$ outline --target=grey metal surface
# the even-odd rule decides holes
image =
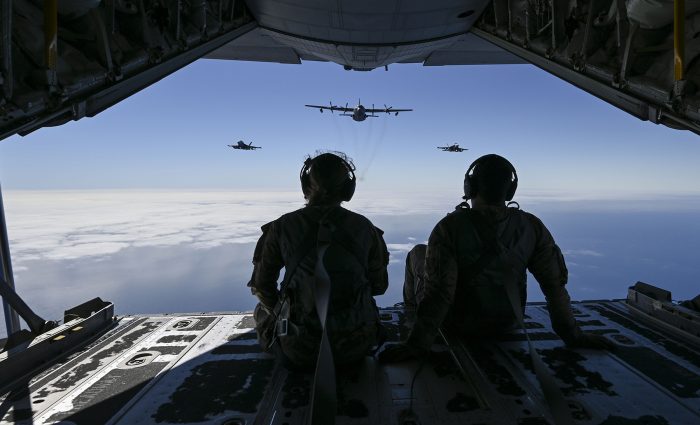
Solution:
[[[250,314],[226,314],[139,316],[121,318],[117,326],[87,348],[28,380],[23,392],[17,389],[0,395],[0,424],[225,424],[303,424],[307,419],[312,375],[285,370],[258,347]],[[578,424],[700,424],[700,349],[677,334],[671,334],[629,313],[624,301],[575,303],[576,316],[584,330],[608,336],[619,347],[614,353],[589,350],[568,350],[552,332],[545,305],[531,303],[527,308],[527,326],[537,348],[572,407]],[[338,424],[400,424],[412,399],[413,409],[420,424],[546,424],[551,420],[530,364],[522,333],[514,333],[493,341],[476,343],[452,338],[448,347],[439,339],[433,347],[433,353],[416,378],[412,395],[411,382],[419,365],[416,361],[382,366],[369,356],[361,365],[338,373]],[[392,342],[406,336],[402,309],[382,309],[382,318]]]
[[[444,0],[429,2],[414,0],[393,0],[386,2],[329,2],[301,1],[292,3],[276,0],[252,0],[247,3],[260,26],[255,32],[232,42],[209,54],[207,58],[288,63],[298,63],[302,60],[330,61],[359,70],[367,70],[398,62],[424,63],[429,66],[497,63],[525,63],[516,56],[467,33],[489,2],[481,0],[462,1]]]
[[[489,2],[488,0],[435,0],[428,2],[420,0],[387,0],[379,2],[372,0],[338,1],[299,0],[292,2],[285,0],[248,0],[246,3],[257,21],[261,26],[278,32],[291,34],[304,39],[322,40],[333,44],[354,45],[388,45],[419,42],[467,32]]]
[[[28,376],[43,368],[47,364],[55,362],[68,353],[82,349],[89,341],[99,335],[113,323],[114,313],[114,305],[96,298],[66,312],[65,323],[35,336],[27,332],[19,336],[25,337],[21,339],[14,334],[0,353],[0,392],[24,385]]]

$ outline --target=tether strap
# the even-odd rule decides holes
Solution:
[[[559,387],[552,377],[548,369],[535,349],[531,341],[525,326],[522,310],[519,292],[514,281],[509,281],[504,285],[514,313],[525,336],[528,344],[530,355],[535,373],[540,385],[547,403],[552,414],[552,418],[556,425],[574,425],[572,414],[564,397]]]
[[[534,371],[543,393],[546,402],[552,415],[552,419],[556,425],[574,425],[573,417],[566,400],[559,387],[552,377],[548,368],[546,367],[531,341],[524,322],[521,299],[514,266],[509,255],[507,248],[495,233],[490,239],[486,237],[485,223],[479,217],[475,221],[475,227],[483,242],[494,241],[501,255],[506,261],[510,275],[503,283],[514,314],[526,338]],[[507,242],[513,237],[514,227],[513,223],[514,217],[510,217],[502,236]],[[472,214],[473,218],[478,214]]]
[[[324,264],[325,253],[330,245],[332,234],[335,229],[335,225],[322,218],[318,232],[317,248],[318,252],[315,273],[314,297],[316,309],[322,330],[322,336],[314,376],[311,398],[311,414],[308,421],[308,425],[331,425],[335,424],[337,405],[336,378],[334,361],[326,326],[331,288],[331,281]]]

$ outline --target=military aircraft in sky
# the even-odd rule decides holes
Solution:
[[[369,117],[378,117],[377,113],[384,113],[389,114],[393,113],[396,117],[401,112],[408,112],[413,110],[411,109],[395,109],[390,106],[384,105],[384,108],[374,108],[373,104],[371,109],[364,107],[358,99],[358,105],[354,107],[348,107],[348,103],[343,107],[334,105],[330,101],[329,106],[315,105],[304,105],[307,107],[320,109],[319,110],[322,114],[324,110],[330,110],[332,114],[335,111],[340,111],[342,112],[341,116],[347,116],[352,117],[353,120],[359,122],[364,120]]]
[[[246,143],[241,140],[240,140],[236,143],[238,144],[230,145],[226,145],[229,147],[239,150],[250,150],[261,149],[261,147],[253,146],[251,141],[249,144],[244,144]]]
[[[447,146],[437,147],[437,149],[439,149],[445,152],[462,152],[466,150],[468,150],[468,148],[464,148],[460,147],[458,143],[454,143],[454,144]]]

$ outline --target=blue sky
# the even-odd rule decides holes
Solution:
[[[360,190],[460,190],[462,176],[469,163],[480,154],[495,152],[509,157],[519,170],[522,190],[590,192],[631,191],[645,195],[675,191],[700,193],[699,136],[643,122],[530,65],[443,67],[425,67],[418,65],[394,65],[387,71],[349,72],[334,64],[305,62],[302,66],[230,61],[200,60],[96,116],[0,142],[0,182],[8,189],[193,188],[244,189],[296,189],[298,170],[305,155],[320,149],[342,149],[355,159],[362,178]],[[363,103],[413,108],[414,112],[359,122],[302,107],[306,103],[354,104],[360,97]],[[232,151],[224,145],[243,139],[265,147],[259,152]],[[462,154],[440,153],[435,146],[456,141],[471,150]]]

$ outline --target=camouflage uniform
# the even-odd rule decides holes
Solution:
[[[517,324],[503,285],[504,279],[516,279],[524,309],[526,294],[526,269],[533,274],[545,295],[554,330],[566,343],[576,341],[581,331],[577,326],[570,307],[570,299],[565,287],[568,275],[562,253],[543,223],[532,214],[503,206],[484,206],[469,210],[458,210],[448,215],[437,224],[430,236],[425,258],[424,286],[422,292],[417,290],[415,297],[419,299],[416,322],[408,338],[407,344],[424,349],[429,349],[441,325],[465,335],[482,337],[510,330]],[[470,269],[482,255],[485,245],[481,239],[475,223],[486,223],[499,235],[503,234],[510,220],[517,220],[509,226],[514,229],[509,241],[503,240],[509,253],[509,266],[493,260],[474,276]],[[419,252],[413,250],[408,262],[413,263],[420,262]]]
[[[336,364],[349,363],[360,359],[366,354],[371,346],[376,344],[381,326],[373,296],[384,294],[388,286],[388,252],[380,230],[364,217],[340,207],[308,206],[299,210],[289,213],[262,227],[263,233],[257,244],[253,260],[254,270],[249,286],[260,301],[255,314],[256,326],[261,344],[266,348],[274,338],[275,315],[280,308],[280,291],[277,284],[281,268],[285,267],[285,273],[291,273],[286,269],[308,237],[314,238],[310,250],[302,257],[287,286],[289,334],[278,338],[283,353],[295,366],[310,366],[314,364],[319,345],[321,330],[315,308],[313,289],[316,258],[316,225],[330,208],[334,208],[328,219],[346,236],[331,244],[324,257],[324,264],[332,282],[332,286],[327,326]]]

